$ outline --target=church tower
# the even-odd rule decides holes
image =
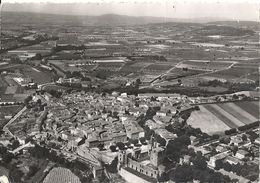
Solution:
[[[165,152],[164,154],[164,149],[161,147],[159,147],[157,142],[154,142],[151,147],[150,154],[150,161],[153,166],[158,167],[162,162],[164,158]]]

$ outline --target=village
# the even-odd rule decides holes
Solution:
[[[187,120],[192,112],[198,110],[198,97],[196,103],[192,98],[176,94],[140,94],[136,96],[118,92],[98,94],[99,93],[79,92],[75,91],[70,93],[64,93],[61,98],[56,98],[47,93],[36,92],[30,99],[21,114],[3,128],[5,132],[0,139],[10,153],[20,156],[36,146],[43,147],[70,161],[80,160],[91,167],[94,179],[98,179],[103,176],[103,170],[110,174],[117,172],[124,178],[137,181],[140,179],[147,182],[166,181],[165,175],[169,168],[169,158],[176,149],[170,145],[183,140],[182,148],[188,151],[174,156],[175,171],[182,166],[194,165],[194,154],[200,155],[207,167],[221,173],[224,177],[241,182],[257,180],[257,173],[249,174],[258,167],[259,155],[258,147],[260,142],[258,122],[240,127],[236,130],[232,129],[226,130],[223,137],[217,134],[209,135],[187,124]],[[238,172],[247,169],[248,173],[243,172],[243,176]],[[179,180],[175,176],[173,179]],[[15,148],[12,147],[15,142]]]

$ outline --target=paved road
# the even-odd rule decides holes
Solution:
[[[27,147],[32,147],[35,145],[31,144],[31,142],[29,142],[25,144],[21,146],[20,146],[14,150],[10,152],[14,154],[18,152],[24,148]]]

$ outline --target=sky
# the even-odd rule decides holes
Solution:
[[[159,17],[182,18],[186,19],[203,18],[222,18],[236,20],[244,20],[259,21],[260,5],[260,0],[188,0],[118,0],[48,0],[37,0],[38,3],[35,3],[36,0],[2,0],[3,5],[2,10],[5,11],[18,11],[33,12],[57,14],[82,15],[91,15],[116,14],[134,16],[152,16]]]

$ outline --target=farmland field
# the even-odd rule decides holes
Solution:
[[[172,64],[166,64],[154,63],[156,64],[152,64],[144,68],[147,70],[151,70],[162,71],[166,71],[170,69],[171,67],[172,69]]]
[[[87,71],[87,72],[91,71],[96,67],[98,66],[96,65],[92,64],[94,65],[87,65],[81,66],[81,68],[83,71]]]
[[[7,86],[8,86],[8,85],[5,80],[4,77],[0,76],[0,94],[4,94]]]
[[[59,167],[57,168],[53,168],[45,178],[43,182],[44,183],[62,183],[60,182],[69,183],[79,183],[81,182],[79,178],[73,173],[68,169]]]
[[[210,76],[213,76],[223,78],[229,80],[229,79],[244,78],[249,78],[255,80],[260,79],[258,78],[259,76],[258,71],[258,67],[253,65],[251,66],[252,65],[245,66],[247,65],[240,65],[236,66],[235,64],[235,66],[227,70],[220,71],[213,74],[210,74]]]
[[[18,111],[22,109],[22,106],[18,105],[14,105],[12,106],[0,106],[0,126],[5,125],[5,123],[9,120],[5,119],[5,116],[11,116],[15,115]]]
[[[4,78],[5,77],[0,76],[0,87],[7,87],[8,85]]]
[[[202,131],[210,134],[218,132],[223,131],[230,129],[231,128],[224,123],[216,116],[207,110],[204,106],[200,106],[200,111],[193,111],[191,115],[187,122],[189,124],[196,128],[201,128]]]
[[[40,84],[48,82],[51,82],[52,78],[52,74],[50,72],[46,71],[44,72],[38,69],[39,68],[34,68],[30,66],[26,65],[16,64],[18,65],[11,65],[7,68],[3,68],[3,70],[6,70],[11,72],[18,71],[24,75],[24,77],[29,77],[33,79],[36,83]],[[16,85],[16,83],[14,81],[6,80],[9,84],[10,85],[13,81],[15,83],[12,85]],[[2,69],[1,67],[0,71]],[[8,79],[7,77],[6,79]],[[10,81],[11,83],[9,83]]]
[[[199,127],[203,131],[210,134],[215,133],[226,130],[231,128],[235,128],[258,121],[259,117],[259,105],[257,101],[251,102],[253,101],[241,101],[237,102],[222,103],[214,104],[210,104],[200,105],[200,111],[196,111],[192,112],[191,116],[188,120],[188,124],[189,124],[197,128]]]
[[[97,68],[94,70],[107,70],[116,71],[120,69],[123,65],[123,63],[117,62],[111,62],[107,63],[106,62],[102,63],[99,63]]]
[[[192,60],[188,61],[185,61],[177,65],[178,68],[184,68],[200,70],[205,70],[209,71],[216,70],[225,69],[230,66],[231,66],[232,62],[224,61],[217,61],[201,60]]]
[[[178,68],[175,68],[171,70],[165,77],[166,80],[170,80],[178,78],[190,76],[199,74],[204,73],[205,73],[205,71],[197,70],[193,70],[189,69],[186,71],[182,69]]]
[[[51,79],[51,74],[49,73],[44,72],[40,71],[41,72],[37,71],[31,67],[28,66],[26,67],[21,68],[21,72],[27,77],[29,77],[33,79],[34,81],[35,82],[39,84],[48,83],[46,82],[51,82],[52,78]]]

